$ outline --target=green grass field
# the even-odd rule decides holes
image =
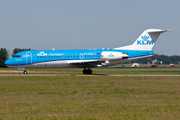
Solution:
[[[0,119],[50,119],[54,120],[59,119],[66,119],[70,120],[73,119],[77,120],[82,119],[108,119],[115,119],[113,120],[122,119],[164,119],[180,119],[180,77],[121,77],[99,76],[84,76],[80,77],[76,76],[66,76],[44,77],[32,76],[16,77],[10,76],[8,77],[0,77]]]

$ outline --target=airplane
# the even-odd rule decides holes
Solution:
[[[168,31],[170,30],[152,29],[147,29],[141,34],[135,42],[131,45],[109,49],[99,49],[69,50],[37,50],[23,51],[19,52],[5,62],[6,65],[8,66],[17,68],[19,70],[24,70],[23,74],[27,74],[26,68],[64,68],[68,67],[70,68],[75,67],[80,68],[84,68],[83,73],[84,74],[92,74],[92,70],[90,68],[96,67],[100,67],[109,66],[120,64],[136,60],[143,58],[152,56],[155,53],[152,49],[160,34]]]

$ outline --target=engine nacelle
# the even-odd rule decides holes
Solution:
[[[109,60],[118,59],[123,59],[128,58],[128,54],[127,53],[117,52],[111,51],[113,52],[109,51],[104,51],[106,52],[101,52],[101,59]]]

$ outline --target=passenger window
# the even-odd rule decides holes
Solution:
[[[42,56],[39,57],[42,58]]]
[[[40,57],[38,56],[37,56],[38,58]]]
[[[49,56],[48,56],[49,58],[51,57]]]
[[[77,56],[78,58],[78,55]]]

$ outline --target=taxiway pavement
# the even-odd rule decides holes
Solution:
[[[75,76],[180,76],[180,74],[93,74],[89,75],[83,74],[78,74]],[[0,74],[0,76],[71,76],[71,74]]]

